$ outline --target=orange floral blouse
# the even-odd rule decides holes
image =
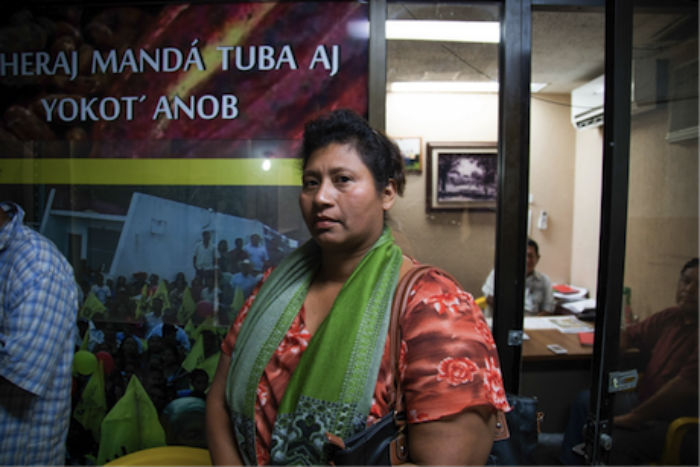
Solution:
[[[402,342],[399,360],[400,382],[404,394],[408,423],[417,423],[434,420],[459,413],[470,407],[488,405],[502,411],[510,410],[506,399],[495,342],[479,308],[474,302],[473,297],[448,278],[430,271],[422,276],[411,291],[411,297],[400,322]],[[255,416],[257,456],[258,464],[263,465],[269,463],[269,445],[278,407],[289,380],[312,336],[305,326],[305,311],[303,306],[265,369],[258,387]],[[367,424],[371,425],[388,413],[393,377],[390,359],[389,342],[387,337]],[[246,301],[222,343],[222,351],[230,357],[238,333],[259,288],[260,283]],[[269,274],[268,269],[260,284],[266,280]]]

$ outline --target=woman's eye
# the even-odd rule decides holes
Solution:
[[[313,179],[307,179],[302,181],[303,188],[312,188],[316,186],[317,185],[317,181]]]
[[[339,183],[346,183],[351,181],[351,178],[348,176],[342,175],[340,175],[336,177],[336,182]]]

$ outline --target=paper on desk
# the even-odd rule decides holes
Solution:
[[[581,300],[588,294],[588,290],[584,288],[571,285],[566,285],[563,284],[559,285],[553,286],[553,294],[554,298],[562,302],[567,302]],[[562,292],[556,289],[558,287],[563,288],[568,292]],[[569,289],[572,291],[568,291]]]
[[[550,320],[551,317],[543,316],[525,316],[524,319],[523,328],[526,330],[554,329],[559,329]]]
[[[562,303],[561,306],[571,312],[577,314],[582,312],[587,309],[596,309],[596,299],[585,299],[583,300],[574,301],[570,302]]]
[[[554,325],[556,329],[563,333],[570,333],[589,332],[594,330],[592,324],[582,321],[578,319],[574,316],[563,316],[559,317],[552,317],[548,318]]]

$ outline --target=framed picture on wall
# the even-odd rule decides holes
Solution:
[[[495,210],[497,198],[497,143],[486,142],[464,143],[429,143],[427,144],[426,211],[430,212],[472,209],[477,210]]]
[[[406,172],[413,173],[418,173],[422,172],[422,137],[392,137],[393,141],[397,144],[402,154],[405,166]]]

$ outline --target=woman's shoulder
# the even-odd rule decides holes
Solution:
[[[481,310],[475,303],[472,295],[463,289],[458,280],[447,271],[437,266],[415,262],[416,274],[419,274],[409,292],[409,297],[405,313],[409,315],[417,313],[426,307],[440,315],[448,313],[458,317],[472,315]]]
[[[460,293],[467,293],[456,278],[452,274],[440,267],[433,265],[419,262],[411,257],[412,267],[415,270],[411,273],[419,275],[414,280],[414,284],[413,291],[416,293],[420,292],[427,293],[449,292]]]

